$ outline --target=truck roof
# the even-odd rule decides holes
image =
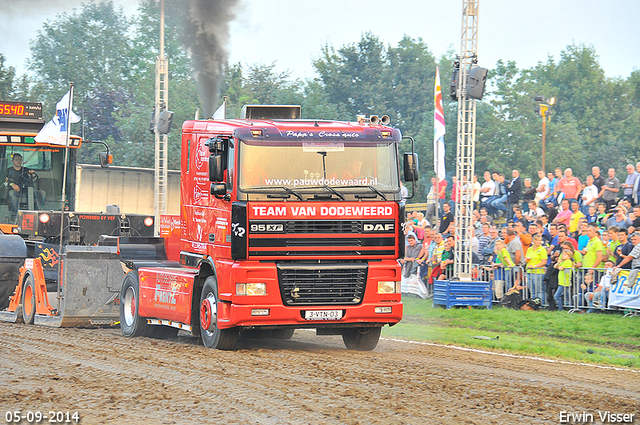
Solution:
[[[282,120],[230,119],[228,120],[193,120],[185,121],[183,125],[183,133],[200,133],[227,134],[245,140],[273,139],[282,140],[313,140],[313,141],[342,139],[355,142],[400,142],[402,137],[399,130],[386,126],[374,124],[341,121],[301,119],[297,120]],[[262,130],[262,133],[255,133],[251,130]]]

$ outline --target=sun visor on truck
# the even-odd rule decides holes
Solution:
[[[300,119],[301,115],[301,107],[298,105],[244,105],[241,112],[241,119],[270,120],[295,119]]]
[[[289,142],[294,145],[304,142],[320,142],[333,143],[338,142],[345,143],[356,146],[359,144],[368,145],[372,143],[399,143],[402,138],[401,133],[398,129],[386,128],[378,128],[353,126],[348,128],[321,128],[311,130],[307,128],[303,130],[294,130],[282,129],[275,127],[265,127],[237,128],[234,132],[234,137],[248,144],[267,144],[270,142],[277,142],[278,145],[285,145]]]

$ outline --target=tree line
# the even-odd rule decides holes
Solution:
[[[541,117],[536,114],[535,95],[557,98],[546,131],[546,163],[548,168],[572,168],[578,177],[586,175],[593,165],[619,168],[639,160],[640,108],[640,71],[636,70],[627,78],[605,76],[593,47],[574,43],[566,47],[557,58],[549,57],[528,69],[519,68],[514,61],[500,61],[490,70],[484,100],[477,102],[476,169],[479,175],[485,170],[509,172],[518,168],[524,176],[534,176],[541,165]],[[17,76],[14,68],[5,65],[6,59],[0,50],[0,99],[43,102],[47,119],[53,115],[56,103],[68,89],[68,82],[73,80],[75,89],[74,110],[84,118],[73,130],[87,139],[107,141],[112,148],[118,166],[154,167],[154,138],[148,129],[155,98],[155,62],[158,54],[159,14],[157,2],[150,0],[142,1],[136,15],[129,18],[110,1],[93,1],[45,23],[30,42],[29,73]],[[316,76],[308,80],[293,79],[288,71],[277,70],[277,62],[227,65],[220,95],[228,97],[228,117],[238,117],[243,104],[300,104],[304,118],[355,120],[356,115],[389,115],[393,126],[415,139],[421,165],[421,175],[416,200],[424,202],[433,170],[433,91],[436,66],[440,66],[447,130],[445,138],[447,174],[455,173],[457,103],[448,97],[448,87],[456,52],[450,51],[437,58],[423,39],[406,36],[394,46],[384,43],[373,33],[364,33],[359,41],[338,47],[326,44],[313,64]],[[179,169],[180,124],[193,117],[202,104],[198,99],[189,50],[179,41],[186,0],[165,3],[165,53],[169,60],[169,109],[174,111],[174,127],[169,137],[169,166]],[[95,152],[85,148],[80,161],[94,161]],[[409,150],[409,144],[402,144],[401,150]]]

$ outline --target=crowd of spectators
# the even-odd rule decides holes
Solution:
[[[452,277],[456,241],[455,208],[460,197],[471,196],[473,201],[472,225],[469,229],[473,262],[478,273],[484,273],[495,282],[496,297],[502,298],[503,282],[509,282],[508,287],[517,287],[532,299],[537,298],[550,309],[563,309],[569,287],[577,285],[579,293],[572,293],[572,304],[583,306],[590,312],[596,307],[606,307],[608,292],[616,278],[630,273],[624,285],[634,286],[640,265],[640,164],[626,166],[627,175],[623,183],[617,178],[615,169],[610,168],[605,179],[596,166],[583,182],[568,168],[563,171],[557,167],[552,174],[540,169],[535,187],[530,178],[522,179],[518,170],[513,170],[508,180],[503,173],[485,171],[481,185],[475,175],[472,182],[453,180],[447,201],[447,182],[433,180],[428,194],[426,212],[409,212],[404,227],[407,243],[406,256],[402,260],[404,278],[415,275],[429,285],[436,279]]]

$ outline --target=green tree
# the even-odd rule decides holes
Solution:
[[[405,36],[396,47],[386,46],[373,34],[365,33],[359,42],[336,49],[328,45],[323,48],[321,57],[312,63],[320,77],[313,82],[325,91],[323,98],[340,119],[353,119],[357,115],[389,115],[392,125],[399,128],[404,135],[414,137],[415,147],[420,156],[423,170],[416,200],[424,199],[433,160],[433,91],[435,76],[436,60],[422,39],[415,39]],[[445,68],[444,75],[449,75],[453,60],[449,55],[442,59]],[[450,128],[453,115],[447,101],[445,118]],[[410,151],[410,141],[404,141],[401,146],[402,151]],[[446,138],[446,142],[456,138],[450,131]],[[447,150],[447,156],[452,159],[456,152]]]
[[[510,106],[507,123],[526,119],[526,113],[513,112],[515,107],[523,111],[531,111],[531,98],[538,94],[556,97],[556,103],[551,110],[553,118],[547,128],[547,167],[573,168],[575,173],[582,177],[589,173],[592,166],[597,165],[603,168],[624,166],[632,158],[637,156],[637,136],[628,130],[638,129],[637,119],[638,111],[633,102],[633,90],[631,80],[605,77],[594,48],[580,44],[572,44],[563,50],[557,63],[551,58],[531,69],[520,71],[521,79],[512,86],[510,90],[522,94],[520,101],[512,97],[503,98]],[[529,119],[539,127],[541,119],[532,115]]]
[[[158,1],[146,0],[140,3],[138,16],[134,18],[133,27],[132,48],[134,59],[132,71],[134,85],[130,87],[131,95],[127,103],[114,114],[117,125],[122,135],[121,140],[115,146],[116,157],[121,159],[123,165],[153,168],[155,161],[155,135],[148,131],[155,102],[155,75],[156,59],[159,55],[160,11]],[[192,77],[192,67],[188,52],[180,42],[180,29],[185,19],[184,15],[188,5],[184,0],[165,2],[165,56],[168,62],[168,109],[174,112],[172,130],[168,137],[168,164],[170,169],[180,169],[181,124],[188,119],[193,119],[200,106],[196,91],[195,82]]]
[[[75,9],[71,14],[64,13],[57,16],[54,21],[46,21],[31,45],[30,69],[34,72],[34,82],[43,101],[53,105],[66,92],[70,81],[74,81],[77,101],[76,106],[84,106],[84,101],[97,93],[116,90],[131,84],[134,57],[129,32],[132,25],[121,9],[116,10],[112,1],[92,2],[84,4],[79,11]]]
[[[227,117],[236,118],[240,117],[242,106],[250,104],[298,104],[302,106],[305,102],[303,91],[306,85],[298,80],[290,80],[290,72],[277,72],[275,62],[268,65],[257,63],[250,65],[246,69],[239,63],[233,65],[228,68],[225,78],[221,86],[221,94],[227,97]],[[306,114],[304,106],[301,113]]]
[[[5,100],[12,100],[14,88],[15,71],[15,67],[9,67],[5,66],[6,57],[0,52],[0,99]]]
[[[59,14],[53,21],[46,21],[31,45],[30,69],[34,74],[32,92],[43,104],[49,116],[53,115],[56,103],[69,89],[69,82],[74,82],[74,110],[82,116],[82,122],[74,126],[74,132],[80,132],[89,140],[111,140],[117,143],[122,137],[116,125],[114,114],[128,104],[131,99],[134,82],[132,45],[130,35],[131,23],[121,9],[116,9],[112,1],[93,1],[70,13]],[[95,161],[95,150],[88,147],[80,152],[80,161]]]
[[[381,41],[371,33],[367,32],[358,43],[351,44],[336,50],[331,46],[327,45],[322,48],[322,56],[312,63],[322,82],[329,102],[337,105],[339,113],[344,117],[355,117],[360,114],[368,116],[378,114],[384,108],[383,88],[387,65],[385,60],[386,50]]]

